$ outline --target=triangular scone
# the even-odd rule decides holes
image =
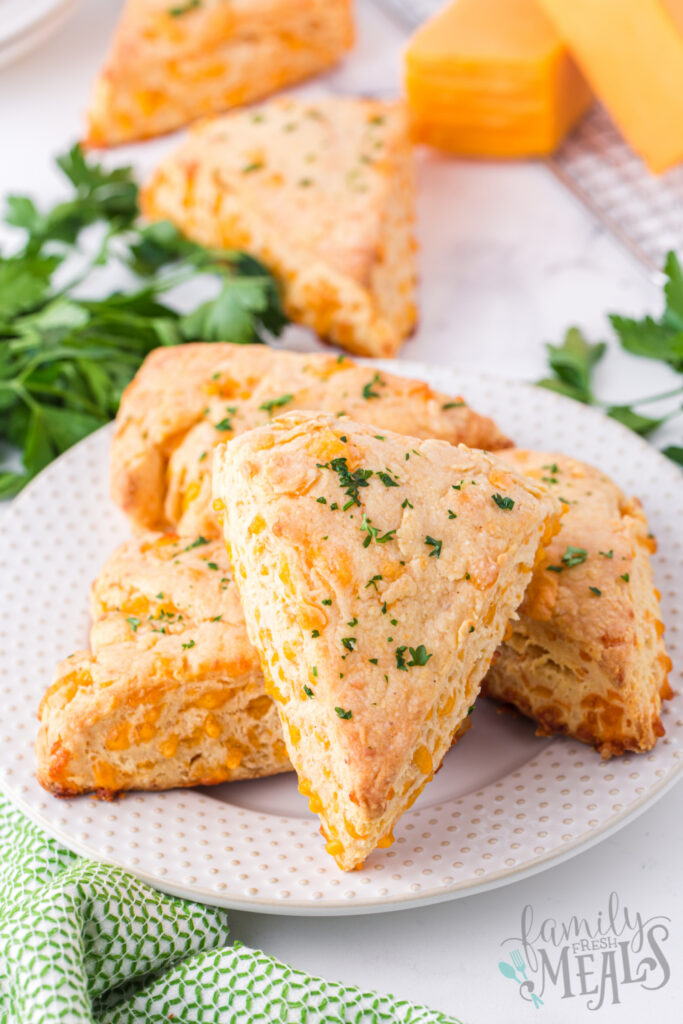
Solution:
[[[55,680],[40,703],[40,729],[36,745],[39,782],[59,796],[94,791],[105,797],[127,789],[155,789],[210,784],[290,770],[275,704],[265,693],[258,657],[248,640],[237,592],[231,578],[223,542],[152,534],[126,543],[110,558],[92,588],[92,651],[79,651],[58,665]]]
[[[149,0],[127,0],[103,68],[95,81],[88,117],[87,143],[92,146],[110,146],[169,132],[197,119],[258,99],[334,65],[354,41],[351,0]]]
[[[157,349],[149,355],[122,397],[111,449],[111,487],[114,500],[138,527],[157,530],[176,529],[178,533],[215,537],[220,532],[211,509],[211,469],[214,447],[220,442],[266,422],[281,412],[300,409],[349,415],[378,427],[421,437],[432,437],[492,451],[511,444],[490,419],[474,412],[462,397],[442,394],[421,381],[358,365],[349,357],[276,351],[265,346],[197,343]]]
[[[285,309],[291,318],[353,352],[373,356],[392,356],[416,324],[413,153],[405,113],[401,104],[351,98],[329,98],[305,101],[288,98],[198,124],[177,151],[164,160],[141,195],[142,210],[150,219],[169,219],[190,238],[210,246],[245,249],[263,261],[281,281]]]
[[[375,847],[390,845],[392,825],[431,778],[467,716],[495,650],[526,588],[541,540],[554,531],[561,506],[544,488],[483,453],[437,441],[422,441],[331,416],[290,413],[219,448],[214,461],[214,487],[251,640],[260,652],[267,690],[278,702],[287,749],[311,808],[321,816],[328,850],[344,870],[360,865]]]
[[[567,503],[560,533],[554,538],[527,591],[520,612],[484,683],[487,694],[511,703],[538,722],[540,734],[564,733],[595,746],[605,758],[628,751],[650,751],[664,731],[660,719],[661,701],[673,695],[666,678],[671,666],[662,637],[664,630],[649,555],[656,549],[639,501],[628,498],[602,471],[563,455],[512,450],[503,457],[513,468],[547,484],[554,494]]]

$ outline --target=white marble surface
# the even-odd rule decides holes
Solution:
[[[637,312],[659,309],[659,291],[627,253],[620,250],[542,165],[460,162],[425,153],[419,155],[419,218],[422,282],[420,329],[403,351],[406,358],[479,369],[533,381],[545,372],[543,341],[559,341],[566,326],[577,322],[594,338],[608,337],[606,311]],[[649,1014],[663,1024],[681,1021],[683,937],[683,887],[679,865],[683,844],[683,788],[677,787],[636,821],[594,849],[536,877],[489,893],[432,908],[373,917],[313,920],[232,913],[233,936],[263,948],[307,970],[426,1003],[475,1024],[527,1021],[538,1013],[497,970],[502,940],[518,933],[522,907],[532,904],[538,917],[565,920],[573,914],[594,918],[612,892],[645,917],[668,914],[670,934],[663,947],[672,970],[669,982],[657,991],[646,992],[636,983],[619,987],[619,1002],[596,1010],[601,1022],[631,1022]],[[60,189],[52,158],[78,136],[89,86],[120,5],[118,0],[86,0],[72,21],[38,51],[0,73],[0,194],[23,190],[51,202]],[[397,86],[402,33],[378,11],[361,1],[361,33],[356,51],[341,69],[314,87],[388,94]],[[626,356],[613,345],[596,378],[599,393],[613,402],[666,389],[675,379],[665,368]],[[566,998],[553,989],[538,1017],[560,1023],[592,1018],[584,998]],[[173,140],[128,148],[106,159],[112,162],[131,161],[144,173]],[[315,344],[300,332],[291,336],[296,347]],[[660,441],[680,443],[680,432],[672,428]]]

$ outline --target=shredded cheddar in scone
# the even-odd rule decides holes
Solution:
[[[360,355],[392,356],[414,329],[417,320],[415,214],[412,146],[403,105],[367,99],[332,97],[310,100],[287,97],[198,124],[178,148],[161,163],[139,196],[144,214],[152,220],[171,220],[186,236],[211,247],[244,249],[261,260],[280,281],[286,313],[324,338]]]
[[[104,65],[95,82],[89,109],[86,143],[91,146],[111,146],[170,132],[194,120],[248,103],[333,66],[354,41],[351,0],[127,0]]]
[[[61,796],[96,790],[104,797],[129,789],[147,790],[212,784],[291,770],[272,698],[266,695],[258,657],[248,640],[240,604],[222,541],[198,536],[147,534],[123,544],[109,559],[94,584],[91,595],[92,625],[90,651],[80,651],[63,661],[41,703],[37,753],[39,782]]]
[[[517,619],[484,683],[487,694],[510,703],[537,721],[540,734],[564,733],[596,747],[605,758],[629,751],[649,751],[663,733],[660,717],[662,701],[673,695],[666,678],[671,666],[662,638],[663,626],[649,557],[654,545],[639,501],[627,498],[603,472],[568,456],[513,449],[502,458],[516,470],[546,484],[565,506],[558,533],[550,540],[528,588]]]
[[[381,429],[386,428],[421,437],[433,437],[494,451],[510,443],[491,420],[473,411],[462,398],[449,396],[411,379],[361,366],[346,356],[320,354],[304,355],[257,345],[200,343],[158,348],[149,355],[122,397],[111,449],[110,472],[113,499],[138,527],[215,537],[220,532],[211,500],[211,467],[215,446],[292,409],[302,409],[350,415]],[[319,461],[334,456],[321,450]]]
[[[345,870],[360,865],[374,848],[389,845],[394,825],[432,777],[454,739],[462,733],[486,670],[530,579],[536,550],[562,509],[543,484],[531,481],[487,454],[436,440],[419,440],[333,416],[291,412],[218,448],[214,462],[214,494],[224,505],[224,528],[250,637],[266,666],[275,665],[277,678],[270,692],[277,704],[288,751],[311,809],[320,815],[327,848]]]

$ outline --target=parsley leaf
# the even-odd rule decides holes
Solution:
[[[285,394],[277,398],[263,402],[258,408],[271,414],[274,409],[282,407],[292,401],[294,397],[292,394]]]
[[[204,536],[200,535],[197,538],[183,549],[186,552],[197,547],[207,545],[209,542]]]
[[[642,436],[647,437],[657,429],[670,418],[673,414],[656,418],[646,416],[637,412],[631,407],[627,405],[611,406],[606,410],[608,415],[633,431]]]
[[[503,496],[498,493],[491,494],[491,496],[496,505],[502,510],[512,510],[515,503],[513,499],[507,496]]]
[[[567,545],[566,549],[561,559],[562,562],[565,567],[570,568],[585,562],[587,557],[588,553],[585,549],[571,545]]]
[[[377,371],[371,380],[364,385],[362,389],[362,397],[367,400],[380,398],[381,396],[378,392],[373,390],[373,387],[378,386],[383,386],[384,383],[379,373]]]
[[[425,544],[432,547],[429,557],[436,557],[437,559],[440,557],[442,548],[442,540],[438,540],[433,538],[429,536],[425,536]]]
[[[318,463],[318,468],[327,468],[334,472],[338,475],[340,486],[350,498],[344,505],[343,510],[345,511],[353,505],[360,505],[359,489],[370,485],[368,481],[373,474],[373,470],[358,468],[352,472],[349,470],[346,457],[337,457],[326,463]]]
[[[168,13],[170,16],[175,18],[180,17],[189,12],[201,6],[201,0],[185,0],[185,2],[173,7],[168,8]]]
[[[549,364],[555,376],[538,382],[540,386],[553,390],[587,404],[593,403],[593,395],[591,385],[591,376],[593,368],[602,358],[606,350],[606,344],[602,342],[592,344],[587,341],[581,331],[576,327],[571,327],[566,333],[563,344],[559,346],[548,344]]]
[[[348,720],[352,719],[352,710],[345,710],[341,707],[335,706],[334,710],[337,715],[340,719]]]
[[[432,654],[427,652],[425,646],[421,644],[417,648],[409,647],[411,659],[407,664],[411,667],[424,667],[432,656]]]
[[[678,465],[683,466],[683,447],[672,445],[663,449],[662,452],[665,456],[678,464]]]

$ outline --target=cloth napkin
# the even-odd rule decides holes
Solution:
[[[276,1024],[462,1024],[454,1018],[401,1000],[309,976],[265,954],[230,941],[227,912],[161,894],[120,869],[78,857],[47,836],[0,795],[0,1021],[6,1024],[169,1024],[170,1020],[186,1024]]]

